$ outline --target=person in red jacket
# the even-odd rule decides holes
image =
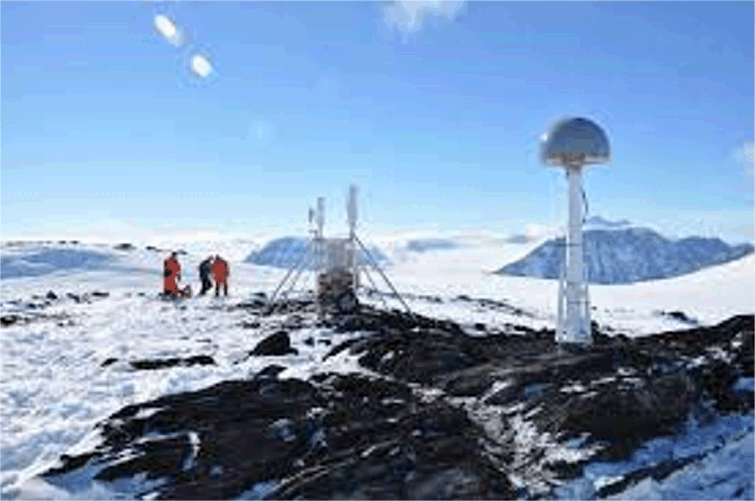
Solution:
[[[214,295],[218,298],[221,284],[222,283],[224,290],[224,294],[227,298],[228,290],[227,279],[229,275],[229,267],[227,262],[222,259],[219,255],[216,255],[211,271],[214,277],[216,290]]]
[[[181,267],[177,259],[177,252],[172,252],[170,257],[164,261],[164,295],[172,297],[183,296],[191,296],[190,286],[188,286],[184,289],[178,289],[178,282],[181,277]]]

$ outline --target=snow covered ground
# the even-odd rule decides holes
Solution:
[[[250,315],[242,310],[224,309],[260,291],[271,293],[286,271],[243,263],[242,259],[263,242],[237,241],[216,245],[200,242],[175,246],[190,253],[179,257],[185,276],[197,291],[196,266],[209,254],[219,252],[231,262],[230,298],[202,297],[175,304],[156,300],[162,281],[161,267],[167,253],[140,249],[126,251],[114,250],[112,245],[52,244],[44,254],[50,269],[1,280],[2,315],[20,311],[29,316],[46,314],[28,323],[18,323],[2,328],[0,492],[4,498],[35,496],[28,481],[90,435],[93,425],[125,405],[167,394],[202,388],[222,380],[243,377],[270,364],[271,358],[245,356],[261,338],[241,325]],[[453,319],[466,326],[479,321],[494,326],[508,323],[554,328],[557,284],[549,280],[494,275],[490,272],[530,252],[539,242],[507,245],[494,236],[467,237],[458,248],[411,253],[396,251],[390,256],[395,263],[385,271],[400,293],[409,293],[408,302],[413,310],[433,317]],[[590,293],[596,322],[632,336],[686,327],[683,323],[658,314],[659,310],[680,311],[704,324],[713,324],[737,314],[752,314],[755,302],[755,256],[673,279],[622,286],[591,286]],[[742,464],[752,480],[752,425],[713,453],[668,481],[643,484],[624,494],[631,498],[687,497],[689,492],[716,497],[724,490],[703,491],[694,487],[695,477],[712,468],[721,471],[721,464]],[[285,357],[286,375],[303,377],[322,370],[362,371],[345,352],[324,364],[320,361],[330,347],[303,343],[308,336],[332,338],[335,344],[341,335],[309,329],[291,332],[292,344],[300,353]],[[135,371],[126,363],[131,360],[210,355],[217,365],[181,367],[158,371]],[[4,268],[13,264],[18,271],[45,268],[45,263],[20,262],[31,255],[41,255],[39,246],[3,247]],[[521,309],[525,315],[455,299],[460,295],[491,299]],[[97,253],[98,257],[86,256],[84,267],[61,266],[61,259],[83,250]],[[108,297],[90,297],[88,302],[77,302],[65,293],[81,294],[107,291]],[[40,304],[49,290],[61,297],[43,308],[28,309],[28,303]],[[305,275],[300,282],[312,286],[312,275]],[[119,361],[103,367],[103,361],[113,358]],[[378,275],[372,272],[373,279],[383,288]],[[417,296],[437,297],[440,302]]]

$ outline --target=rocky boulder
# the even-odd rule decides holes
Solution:
[[[291,348],[290,339],[287,331],[281,330],[267,337],[258,343],[254,349],[249,354],[253,356],[282,356],[290,354],[297,354],[298,350]]]

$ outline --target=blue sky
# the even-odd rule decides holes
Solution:
[[[394,229],[486,230],[520,234],[527,225],[554,225],[566,218],[564,174],[538,164],[537,141],[551,123],[565,115],[583,115],[607,129],[614,151],[613,165],[588,171],[585,182],[591,213],[655,226],[671,235],[702,234],[738,241],[753,240],[752,173],[741,161],[743,146],[751,156],[755,117],[753,2],[488,2],[452,3],[189,2],[136,0],[127,2],[2,2],[1,197],[3,239],[44,231],[73,236],[90,228],[109,228],[126,238],[129,228],[174,229],[215,228],[222,232],[243,232],[262,227],[301,229],[317,196],[326,196],[334,230],[341,229],[348,183],[356,182],[361,188],[361,212],[369,228]],[[152,27],[157,14],[171,18],[184,35],[182,44],[171,44]],[[199,52],[211,60],[213,72],[203,79],[189,73],[190,59]]]

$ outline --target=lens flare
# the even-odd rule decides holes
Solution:
[[[202,54],[194,54],[191,58],[190,66],[192,73],[201,78],[206,78],[213,72],[213,68],[211,63],[208,57]]]
[[[154,21],[154,28],[167,40],[172,44],[177,46],[181,44],[182,36],[180,31],[172,20],[164,15],[160,14],[155,16]]]

